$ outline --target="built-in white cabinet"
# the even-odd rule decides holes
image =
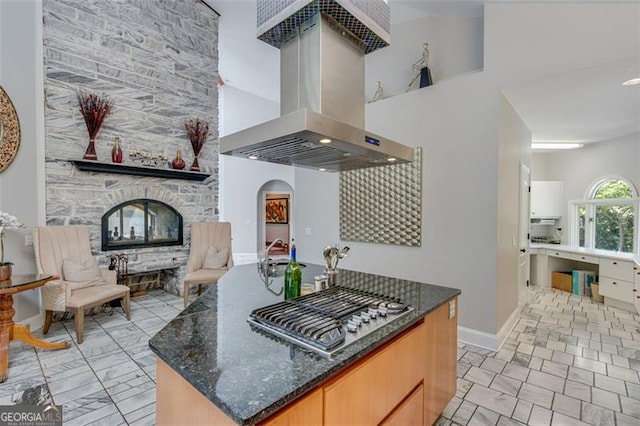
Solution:
[[[629,304],[635,304],[637,310],[640,314],[640,263],[630,254],[621,254],[617,257],[613,255],[607,255],[597,250],[588,250],[563,246],[554,247],[548,244],[543,247],[534,247],[531,252],[531,284],[546,287],[552,287],[552,275],[554,271],[589,270],[597,272],[599,285],[599,293],[607,298],[608,303],[624,302],[625,303],[612,305],[624,309],[629,309]]]
[[[601,295],[627,303],[634,303],[634,293],[636,269],[635,263],[630,261],[626,261],[608,258],[600,258],[599,263],[599,291]]]
[[[635,286],[633,294],[634,300],[634,304],[636,308],[637,312],[639,312],[640,314],[640,269],[636,267],[635,274]]]
[[[531,213],[531,218],[558,218],[562,216],[562,181],[531,181],[531,195],[530,199]]]
[[[580,262],[594,264],[598,265],[599,263],[599,258],[596,256],[592,256],[579,253],[572,253],[571,256],[572,259]]]
[[[550,249],[546,250],[547,255],[554,256],[552,257],[557,257],[567,259],[571,259],[573,258],[572,253],[567,252],[558,250],[548,250]]]

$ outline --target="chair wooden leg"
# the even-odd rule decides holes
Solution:
[[[202,284],[198,284],[198,290],[197,295],[200,296],[202,292],[203,285]]]
[[[125,296],[122,299],[123,308],[125,312],[126,316],[129,321],[131,320],[130,300],[130,292],[127,292]]]
[[[75,309],[74,315],[77,340],[77,343],[80,344],[83,342],[84,322],[84,308],[80,307],[80,308]]]
[[[47,334],[49,330],[52,320],[52,311],[50,310],[45,310],[45,316],[43,328],[43,334]]]
[[[189,284],[185,283],[184,284],[184,296],[183,294],[184,302],[184,308],[186,308],[188,304],[189,296]]]

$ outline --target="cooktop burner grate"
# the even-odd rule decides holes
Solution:
[[[325,355],[329,355],[334,351],[344,346],[346,340],[353,341],[388,323],[400,313],[411,309],[405,304],[401,303],[399,299],[343,287],[332,287],[326,290],[256,309],[249,314],[248,322],[260,328]],[[347,335],[344,325],[348,321],[351,325],[349,336]]]

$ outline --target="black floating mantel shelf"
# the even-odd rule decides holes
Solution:
[[[172,169],[165,169],[145,166],[116,163],[109,163],[87,160],[71,160],[79,170],[85,171],[109,173],[133,175],[187,180],[198,181],[202,181],[211,176],[205,173]]]

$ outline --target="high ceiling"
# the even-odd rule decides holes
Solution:
[[[505,95],[532,132],[534,140],[545,141],[577,141],[585,143],[609,139],[640,132],[640,86],[621,86],[622,81],[640,76],[640,56],[611,63],[504,90]],[[256,39],[255,0],[205,0],[223,16],[220,29],[220,73],[230,85],[279,103],[279,51]],[[392,24],[436,15],[473,16],[484,16],[484,1],[474,1],[388,0],[391,10]],[[607,3],[603,0],[537,0],[536,3]],[[492,0],[504,3],[525,3],[531,0]],[[611,1],[611,3],[638,3],[636,0]],[[252,52],[239,56],[237,52]]]
[[[612,139],[640,132],[640,85],[623,87],[622,82],[640,76],[640,57],[634,57],[562,75],[510,89],[505,89],[504,94],[532,132],[533,140],[537,142],[565,142],[588,143]]]

